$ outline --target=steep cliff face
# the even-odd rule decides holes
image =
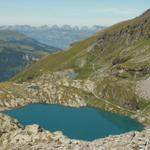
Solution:
[[[4,81],[7,80],[13,76],[24,68],[29,65],[34,61],[40,59],[40,57],[42,56],[42,52],[41,51],[41,56],[39,55],[39,56],[35,54],[36,55],[32,54],[29,54],[25,52],[19,52],[10,48],[11,49],[4,50],[0,52],[0,81]],[[44,55],[47,53],[43,52],[43,56]]]

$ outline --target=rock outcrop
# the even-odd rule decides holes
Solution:
[[[68,71],[56,72],[52,73],[54,74],[44,74],[41,76],[30,82],[25,82],[21,84],[12,83],[8,83],[8,87],[6,90],[6,86],[4,86],[5,88],[1,88],[0,93],[0,107],[3,108],[12,108],[26,105],[32,103],[40,103],[57,104],[61,104],[67,106],[80,107],[88,105],[85,101],[85,96],[88,97],[88,94],[95,90],[95,83],[89,80],[84,80],[70,79],[70,76],[69,78],[67,74],[71,72],[67,70]]]

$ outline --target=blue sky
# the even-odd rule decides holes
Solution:
[[[119,22],[123,20],[129,19],[139,15],[145,11],[146,9],[150,8],[150,0],[0,0],[0,25],[5,25],[24,24],[35,25],[37,26],[46,24],[49,25],[57,24],[60,25],[66,24],[83,26],[84,25],[90,26],[93,25],[110,25]]]

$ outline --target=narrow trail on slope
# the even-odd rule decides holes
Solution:
[[[137,113],[137,117],[138,115],[139,117],[144,115],[144,113],[147,109],[148,110],[150,111],[150,103],[149,105],[144,108],[144,109]],[[144,116],[146,119],[150,121],[150,117],[149,119],[147,116]]]
[[[93,92],[92,93],[97,99],[106,103],[113,106],[118,108],[119,109],[124,111],[128,111],[130,113],[134,113],[135,115],[135,112],[133,111],[131,111],[119,106],[119,105],[114,104],[109,101],[103,99],[102,101],[102,98],[101,98],[98,96]]]

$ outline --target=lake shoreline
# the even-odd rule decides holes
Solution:
[[[72,139],[87,140],[91,139],[86,139],[82,138],[83,135],[86,137],[95,134],[93,135],[97,137],[94,139],[102,138],[106,137],[110,135],[116,135],[132,131],[140,131],[144,130],[144,126],[136,120],[129,117],[117,114],[88,106],[86,107],[82,107],[78,108],[73,107],[54,104],[53,105],[37,103],[35,104],[30,104],[23,107],[16,107],[15,109],[7,110],[9,111],[4,111],[4,114],[8,115],[18,120],[24,125],[38,124],[43,128],[53,132],[53,131],[57,131],[61,130],[68,137]],[[86,124],[90,126],[85,128]],[[81,138],[79,133],[83,134]],[[90,128],[86,131],[85,131],[87,128]],[[65,127],[63,126],[65,123]],[[84,131],[84,133],[85,134],[82,133]],[[48,116],[46,115],[49,114]],[[67,123],[70,122],[69,124]]]
[[[82,106],[83,105],[80,106],[64,104],[59,104],[55,103],[57,104],[53,103],[54,104],[46,103],[42,103],[36,102],[38,103],[31,103],[25,104],[21,106],[13,107],[0,107],[0,113],[4,113],[3,112],[15,109],[17,109],[28,106],[29,105],[31,105],[34,104],[32,105],[36,104],[49,105],[57,105],[62,107],[75,108],[81,108],[88,107],[92,108],[106,112],[107,112],[118,115],[123,116],[125,116],[135,120],[140,123],[144,126],[144,129],[146,129],[150,127],[150,125],[142,121],[137,117],[132,116],[128,115],[126,115],[110,111],[97,107],[91,106],[90,105]]]
[[[11,110],[10,108],[6,108],[0,107],[0,113],[4,111]],[[13,109],[13,108],[12,107],[12,109]]]
[[[125,149],[132,149],[136,146],[140,147],[144,149],[150,147],[150,137],[149,139],[150,132],[150,128],[147,128],[147,129],[140,132],[138,131],[133,131],[123,134],[110,136],[105,138],[102,138],[91,141],[87,141],[71,139],[63,135],[62,132],[50,132],[44,129],[41,129],[40,126],[36,125],[23,126],[16,120],[6,115],[0,114],[0,124],[3,126],[0,126],[0,131],[6,131],[2,134],[1,138],[0,147],[3,149],[11,150],[14,149],[38,149],[36,148],[43,149],[53,149],[61,150],[63,149],[68,150],[75,149],[75,148],[79,150],[81,149],[86,150],[93,150],[91,149],[98,150],[103,149],[110,150],[111,148],[116,149],[124,150]],[[38,138],[38,143],[37,141]]]

